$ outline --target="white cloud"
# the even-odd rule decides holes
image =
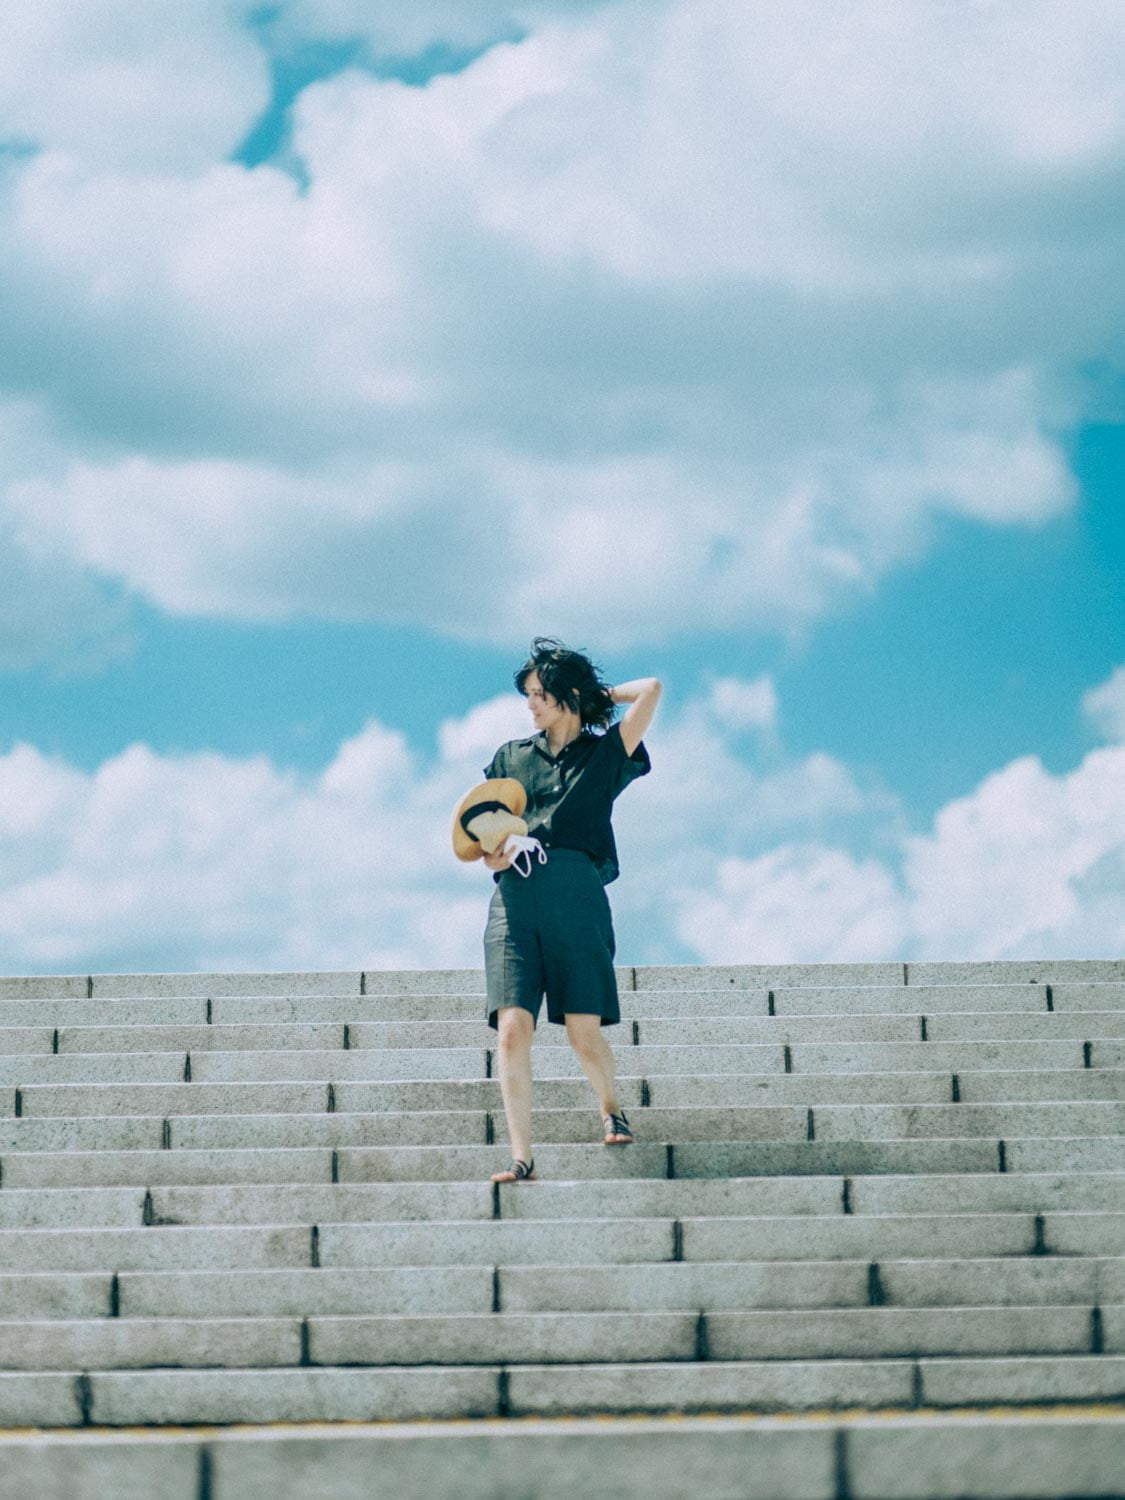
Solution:
[[[1125,744],[1125,665],[1116,668],[1106,681],[1088,690],[1081,701],[1083,713],[1101,736],[1108,741]]]
[[[16,518],[0,507],[0,672],[23,672],[43,668],[57,676],[94,674],[133,651],[135,640],[127,605],[66,549],[54,548],[48,556],[42,548],[25,549],[20,543]],[[53,465],[59,437],[35,402],[0,402],[0,488]]]
[[[906,929],[904,903],[889,872],[875,860],[858,861],[842,849],[788,844],[754,860],[731,858],[720,863],[711,890],[684,894],[680,902],[679,933],[706,961],[801,962],[856,962],[900,954]]]
[[[464,718],[444,721],[439,728],[438,741],[443,758],[453,761],[488,761],[497,747],[508,740],[524,736],[532,731],[525,698],[515,693],[506,693],[474,707]]]
[[[308,172],[306,191],[275,167],[241,168],[160,123],[143,132],[143,157],[72,150],[61,127],[42,133],[53,149],[9,168],[0,189],[0,243],[11,268],[0,291],[12,381],[42,392],[70,434],[54,458],[0,499],[26,550],[97,571],[169,611],[262,619],[314,614],[420,623],[468,639],[498,641],[529,633],[558,594],[550,564],[568,573],[568,602],[557,627],[616,645],[695,629],[796,631],[925,550],[936,517],[952,514],[986,525],[1040,525],[1075,503],[1061,432],[1081,417],[1081,388],[1070,372],[1114,355],[1125,319],[1117,181],[1125,149],[1124,34],[1109,0],[1010,0],[953,11],[936,0],[863,0],[832,16],[812,0],[674,0],[655,6],[398,7],[312,0],[281,13],[282,34],[366,39],[378,50],[509,34],[509,23],[533,34],[494,46],[468,68],[416,88],[354,71],[305,88],[294,107],[292,148]],[[174,47],[219,46],[235,13],[200,1]],[[56,1],[44,48],[63,59],[77,46],[76,11]],[[166,65],[146,25],[135,47],[154,79]],[[479,578],[504,578],[482,610]],[[997,83],[996,57],[1018,61]]]
[[[9,966],[56,967],[159,964],[163,968],[440,965],[474,961],[480,942],[481,901],[468,872],[447,851],[449,811],[463,782],[469,784],[476,769],[451,760],[427,769],[409,754],[400,736],[373,722],[344,744],[319,777],[302,778],[260,756],[241,760],[215,754],[161,755],[136,744],[87,774],[19,745],[0,764],[0,933]]]
[[[961,468],[929,449],[946,441],[915,426],[912,412],[899,413],[898,431],[865,434],[873,446],[899,453],[865,469],[852,434],[814,463],[837,466],[833,488],[819,472],[791,491],[745,491],[755,478],[726,471],[701,455],[689,462],[638,458],[608,462],[509,461],[482,454],[326,468],[312,472],[224,460],[157,462],[136,456],[103,466],[77,462],[62,478],[25,480],[9,487],[6,503],[28,551],[55,554],[121,582],[173,613],[270,620],[311,613],[334,618],[382,618],[436,626],[471,640],[501,643],[536,632],[546,612],[563,634],[596,631],[609,646],[692,629],[780,628],[813,618],[897,560],[914,555],[930,514],[943,509],[1009,521],[1040,520],[1069,503],[1073,487],[1060,458],[1033,429],[1029,398],[1023,429],[1007,437],[968,430],[955,440]],[[992,388],[975,392],[978,419],[994,405]],[[1017,490],[1009,475],[1021,468],[1029,481]],[[990,462],[1003,477],[990,489]]]
[[[344,743],[319,775],[298,775],[263,756],[163,755],[137,743],[87,773],[24,744],[0,758],[0,940],[10,969],[422,967],[477,965],[489,886],[480,867],[458,865],[449,848],[450,811],[498,742],[522,731],[512,695],[502,695],[441,726],[437,758],[419,756],[398,731],[373,721]],[[655,772],[625,793],[614,818],[624,873],[612,894],[623,962],[849,961],[913,958],[988,958],[1114,954],[1125,948],[1125,749],[1096,750],[1068,775],[1053,776],[1035,759],[1016,760],[940,811],[926,835],[903,835],[896,799],[823,753],[756,766],[734,751],[735,728],[717,726],[705,699],[658,719],[650,736]]]
[[[1094,751],[1071,773],[1054,777],[1034,757],[1017,760],[988,778],[969,795],[951,802],[938,813],[930,833],[903,840],[901,873],[881,859],[856,860],[846,849],[821,845],[786,845],[754,860],[731,858],[722,863],[709,886],[682,893],[678,932],[707,961],[848,960],[1114,956],[1125,950],[1125,749]]]
[[[971,796],[951,803],[938,814],[930,837],[907,841],[905,870],[912,901],[912,928],[928,956],[942,950],[969,957],[1031,953],[1116,953],[1125,949],[1125,888],[1118,885],[1116,906],[1106,905],[1091,914],[1082,898],[1082,885],[1125,857],[1125,749],[1092,751],[1077,769],[1064,776],[1053,776],[1033,757],[1018,760],[986,779]]]
[[[157,169],[198,167],[230,153],[269,100],[268,63],[239,16],[248,7],[223,0],[187,0],[171,14],[146,0],[35,0],[34,4],[5,6],[0,20],[0,136],[59,149],[98,166]]]
[[[765,675],[751,681],[727,677],[717,679],[711,684],[709,705],[716,718],[736,729],[774,730],[777,726],[779,704],[775,685],[771,676]]]
[[[398,731],[373,721],[344,743],[319,775],[301,776],[261,756],[240,759],[213,753],[163,755],[137,743],[87,773],[22,744],[0,760],[0,938],[10,967],[273,968],[372,965],[440,966],[477,963],[489,887],[479,868],[457,864],[448,846],[452,807],[498,744],[527,730],[526,705],[515,694],[503,694],[441,724],[435,761],[416,754]],[[653,738],[658,773],[625,795],[617,821],[627,875],[613,895],[623,940],[656,957],[668,954],[676,888],[689,870],[708,877],[724,851],[776,835],[778,829],[817,826],[833,811],[870,810],[844,768],[823,755],[760,774],[739,759],[700,703],[658,725]]]

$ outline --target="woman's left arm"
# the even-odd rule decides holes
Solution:
[[[635,752],[652,720],[662,693],[662,684],[657,678],[643,678],[612,687],[609,692],[614,703],[629,705],[620,725],[622,741],[627,754],[631,756]]]

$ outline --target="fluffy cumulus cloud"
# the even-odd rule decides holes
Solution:
[[[785,845],[752,860],[734,857],[721,861],[710,888],[683,895],[679,926],[680,936],[708,962],[859,962],[886,957],[901,957],[906,929],[902,899],[892,874],[877,860],[858,861],[845,850],[814,844]]]
[[[319,774],[300,775],[262,756],[161,755],[137,743],[88,773],[21,744],[0,759],[0,937],[10,969],[35,972],[125,967],[173,969],[477,965],[488,883],[480,867],[456,865],[448,846],[449,812],[500,741],[524,732],[527,710],[507,693],[441,725],[434,754],[422,755],[398,732],[373,720],[343,744]],[[826,754],[790,758],[777,740],[748,749],[745,721],[725,710],[755,696],[761,685],[727,679],[658,723],[651,739],[658,772],[627,790],[615,820],[626,874],[612,892],[623,961],[834,961],[1105,954],[1125,947],[1125,749],[1095,750],[1073,772],[1054,776],[1031,757],[1011,763],[941,810],[927,833],[910,834],[894,797]],[[878,830],[873,849],[855,852],[871,827]]]
[[[720,864],[710,887],[684,894],[680,909],[680,936],[710,962],[981,958],[1117,955],[1125,946],[1125,749],[1094,751],[1072,772],[1052,776],[1035,757],[1016,760],[940,811],[927,834],[903,838],[895,859],[856,859],[846,848],[811,842],[784,844],[755,859],[729,858]]]
[[[24,546],[15,514],[0,510],[0,672],[24,672],[41,668],[57,676],[96,673],[131,652],[136,640],[127,605],[116,588],[74,558],[66,548],[38,545]],[[0,400],[0,490],[50,466],[58,436],[38,402]]]
[[[482,907],[480,871],[456,866],[447,848],[449,816],[456,798],[477,773],[470,726],[447,724],[444,733],[457,752],[426,766],[411,754],[401,735],[373,721],[343,745],[318,776],[302,777],[262,757],[237,759],[216,754],[160,755],[137,743],[87,774],[21,744],[0,760],[0,933],[9,967],[44,970],[121,966],[176,968],[439,966],[477,961]]]
[[[95,7],[78,0],[37,0],[34,5],[5,7],[0,16],[0,139],[26,147],[47,146],[75,155],[94,168],[154,170],[203,168],[232,151],[269,98],[268,64],[243,23],[251,5],[229,0],[187,0],[171,12],[141,0],[100,0]]]
[[[314,614],[418,623],[468,639],[509,640],[536,627],[554,575],[527,558],[550,556],[573,585],[558,627],[618,644],[697,628],[795,630],[921,552],[943,515],[987,525],[1040,525],[1074,503],[1061,436],[1082,414],[1081,368],[1116,357],[1125,316],[1117,190],[1125,151],[1125,37],[1114,0],[1007,0],[953,9],[937,0],[863,0],[829,11],[813,0],[661,0],[657,5],[528,3],[404,7],[339,0],[291,0],[263,28],[245,5],[190,0],[170,28],[132,0],[95,8],[55,0],[3,22],[10,102],[0,130],[26,146],[0,172],[2,386],[46,402],[61,439],[40,467],[4,484],[0,512],[17,545],[178,613],[268,619]],[[417,87],[358,68],[304,87],[292,105],[287,158],[246,168],[231,153],[265,105],[268,48],[317,41],[363,43],[365,57],[420,55],[433,45],[484,51],[468,66]],[[476,580],[486,568],[510,581],[483,612]]]
[[[22,744],[0,759],[0,939],[11,967],[39,970],[106,967],[258,968],[457,965],[477,963],[488,886],[480,868],[457,866],[447,845],[450,810],[500,743],[527,730],[526,704],[509,692],[439,726],[435,754],[422,756],[398,732],[373,721],[342,745],[317,775],[301,776],[261,756],[161,755],[137,743],[88,773]],[[658,740],[659,774],[629,790],[618,821],[629,872],[615,899],[623,941],[645,958],[691,955],[671,938],[678,883],[692,870],[705,881],[721,854],[794,828],[838,829],[860,810],[887,809],[827,755],[755,769],[737,751],[745,725],[724,719],[715,707],[756,687],[727,678],[717,691],[669,717]],[[722,783],[734,795],[737,817],[714,789]]]

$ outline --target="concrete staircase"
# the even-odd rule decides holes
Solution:
[[[611,1035],[638,1145],[605,1149],[593,1100],[558,1029],[542,1025],[536,1047],[538,1183],[492,1188],[486,1176],[507,1161],[504,1120],[477,971],[0,978],[0,1497],[158,1496],[163,1500],[480,1496],[543,1500],[586,1493],[659,1497],[1125,1496],[1125,961],[1032,963],[621,969],[624,1024]]]

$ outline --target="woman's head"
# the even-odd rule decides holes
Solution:
[[[515,675],[515,686],[526,698],[536,685],[560,708],[580,715],[583,725],[604,728],[613,722],[617,711],[597,666],[582,652],[569,649],[555,638],[537,637],[532,642],[530,656]]]

